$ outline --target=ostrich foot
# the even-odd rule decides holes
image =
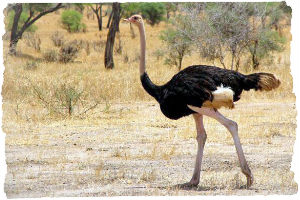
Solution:
[[[199,183],[199,181],[196,181],[192,180],[186,183],[180,184],[177,185],[178,188],[182,188],[182,189],[186,188],[190,188],[197,187]]]
[[[253,183],[254,179],[252,174],[248,175],[246,175],[247,179],[247,182],[246,189],[249,189]]]

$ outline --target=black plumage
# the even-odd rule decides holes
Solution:
[[[205,101],[213,101],[213,96],[212,92],[222,85],[225,87],[230,87],[233,92],[234,92],[233,101],[238,101],[243,90],[248,90],[252,89],[259,90],[268,90],[263,86],[262,77],[267,77],[271,80],[267,85],[274,84],[276,81],[278,87],[279,83],[273,74],[265,73],[258,73],[247,75],[245,75],[235,71],[219,68],[214,66],[198,65],[194,65],[186,68],[173,76],[171,80],[162,86],[158,86],[153,83],[145,72],[141,77],[141,81],[145,90],[159,102],[161,110],[165,116],[171,119],[177,119],[195,113],[186,105],[201,107]],[[271,89],[275,87],[270,86]]]

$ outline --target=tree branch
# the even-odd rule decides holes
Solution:
[[[30,20],[33,16],[34,12],[30,6],[30,12],[29,16],[25,22],[24,25],[26,25]]]
[[[56,6],[43,12],[40,12],[37,16],[27,23],[24,24],[19,32],[17,33],[18,37],[21,37],[24,31],[36,21],[43,16],[47,14],[55,11],[65,6],[62,5],[62,3],[58,3]]]

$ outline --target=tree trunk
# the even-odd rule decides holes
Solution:
[[[119,26],[120,18],[120,13],[121,9],[120,7],[120,3],[113,3],[112,13],[113,13],[112,23],[111,23],[107,37],[107,39],[105,51],[105,68],[112,69],[114,68],[113,53],[113,49],[115,40],[115,36]]]
[[[100,21],[102,21],[101,17],[97,14],[96,14],[98,25],[98,30],[101,31],[102,29],[102,22]]]
[[[19,40],[22,36],[26,29],[43,16],[47,14],[55,11],[63,7],[62,4],[63,3],[59,3],[54,7],[39,13],[38,15],[33,18],[34,14],[34,11],[30,10],[30,14],[20,29],[19,31],[18,29],[18,25],[21,13],[22,13],[22,4],[17,3],[17,4],[14,5],[13,8],[15,12],[14,20],[12,28],[11,35],[9,50],[10,54],[15,55],[16,55],[16,50],[17,44]]]
[[[233,70],[234,62],[234,53],[232,52],[231,65],[231,70]]]
[[[170,11],[167,10],[167,20],[169,20],[170,16]]]
[[[102,28],[102,4],[100,4],[99,13],[100,17],[98,23],[99,29],[101,32]]]
[[[9,49],[9,53],[12,55],[16,55],[16,49],[18,40],[19,40],[17,32],[18,32],[18,24],[20,16],[22,12],[22,5],[21,3],[17,3],[14,7],[13,5],[13,9],[15,12],[15,14],[12,27],[11,34]]]
[[[98,30],[101,31],[102,29],[102,4],[100,3],[98,4],[96,4],[96,8],[95,8],[92,6],[90,6],[93,11],[95,14],[97,18],[98,26]]]
[[[181,57],[179,57],[179,60],[178,71],[180,71],[182,66],[182,62],[183,58]]]
[[[256,52],[258,43],[258,41],[256,40],[254,45],[254,49],[252,55],[252,63],[253,69],[257,69],[260,63],[259,62],[257,58]]]
[[[106,28],[109,28],[110,26],[111,21],[113,14],[113,12],[111,12],[108,20]]]

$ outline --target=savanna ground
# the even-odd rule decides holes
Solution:
[[[296,117],[295,96],[292,92],[292,77],[290,73],[289,50],[289,41],[285,51],[274,55],[272,62],[266,61],[261,65],[259,71],[271,72],[277,75],[283,84],[275,91],[264,93],[251,91],[244,94],[233,110],[220,109],[222,113],[238,123],[241,140],[247,160],[254,176],[254,185],[248,190],[241,188],[247,182],[240,170],[237,157],[231,136],[222,126],[212,119],[205,118],[205,125],[208,137],[204,152],[201,180],[199,186],[190,190],[180,189],[176,185],[190,180],[193,170],[197,147],[195,128],[193,119],[188,117],[175,121],[169,120],[162,115],[157,104],[142,88],[139,81],[138,64],[139,38],[132,39],[128,24],[120,24],[121,53],[115,53],[115,70],[105,70],[103,60],[107,30],[97,31],[97,21],[84,19],[88,28],[88,32],[70,34],[61,28],[59,12],[45,16],[35,24],[39,27],[36,33],[41,37],[41,53],[29,47],[23,39],[18,43],[18,57],[12,57],[7,54],[8,41],[4,40],[4,57],[5,71],[2,91],[3,99],[3,130],[6,134],[6,151],[7,173],[5,183],[5,191],[8,197],[77,196],[132,195],[211,195],[294,194],[298,191],[297,186],[293,179],[294,175],[290,170],[296,133]],[[57,30],[63,32],[66,40],[79,39],[98,44],[97,48],[91,48],[89,52],[82,50],[75,62],[66,64],[44,62],[43,51],[55,48],[49,38]],[[154,83],[161,84],[168,80],[177,72],[176,68],[163,65],[164,60],[154,53],[162,46],[157,34],[167,26],[162,22],[159,26],[146,26],[147,42],[147,70]],[[46,97],[51,97],[62,84],[73,86],[82,92],[82,102],[75,108],[73,116],[59,114],[46,107],[35,92],[37,88],[41,89]],[[184,58],[183,66],[195,64],[211,64],[201,60],[195,53]],[[281,31],[290,42],[290,26]],[[241,72],[250,73],[255,71],[246,70],[248,61],[245,60]],[[94,102],[99,102],[96,107],[86,110],[85,105],[94,105]],[[36,62],[36,67],[30,69],[28,63]],[[119,38],[115,43],[118,47]]]

